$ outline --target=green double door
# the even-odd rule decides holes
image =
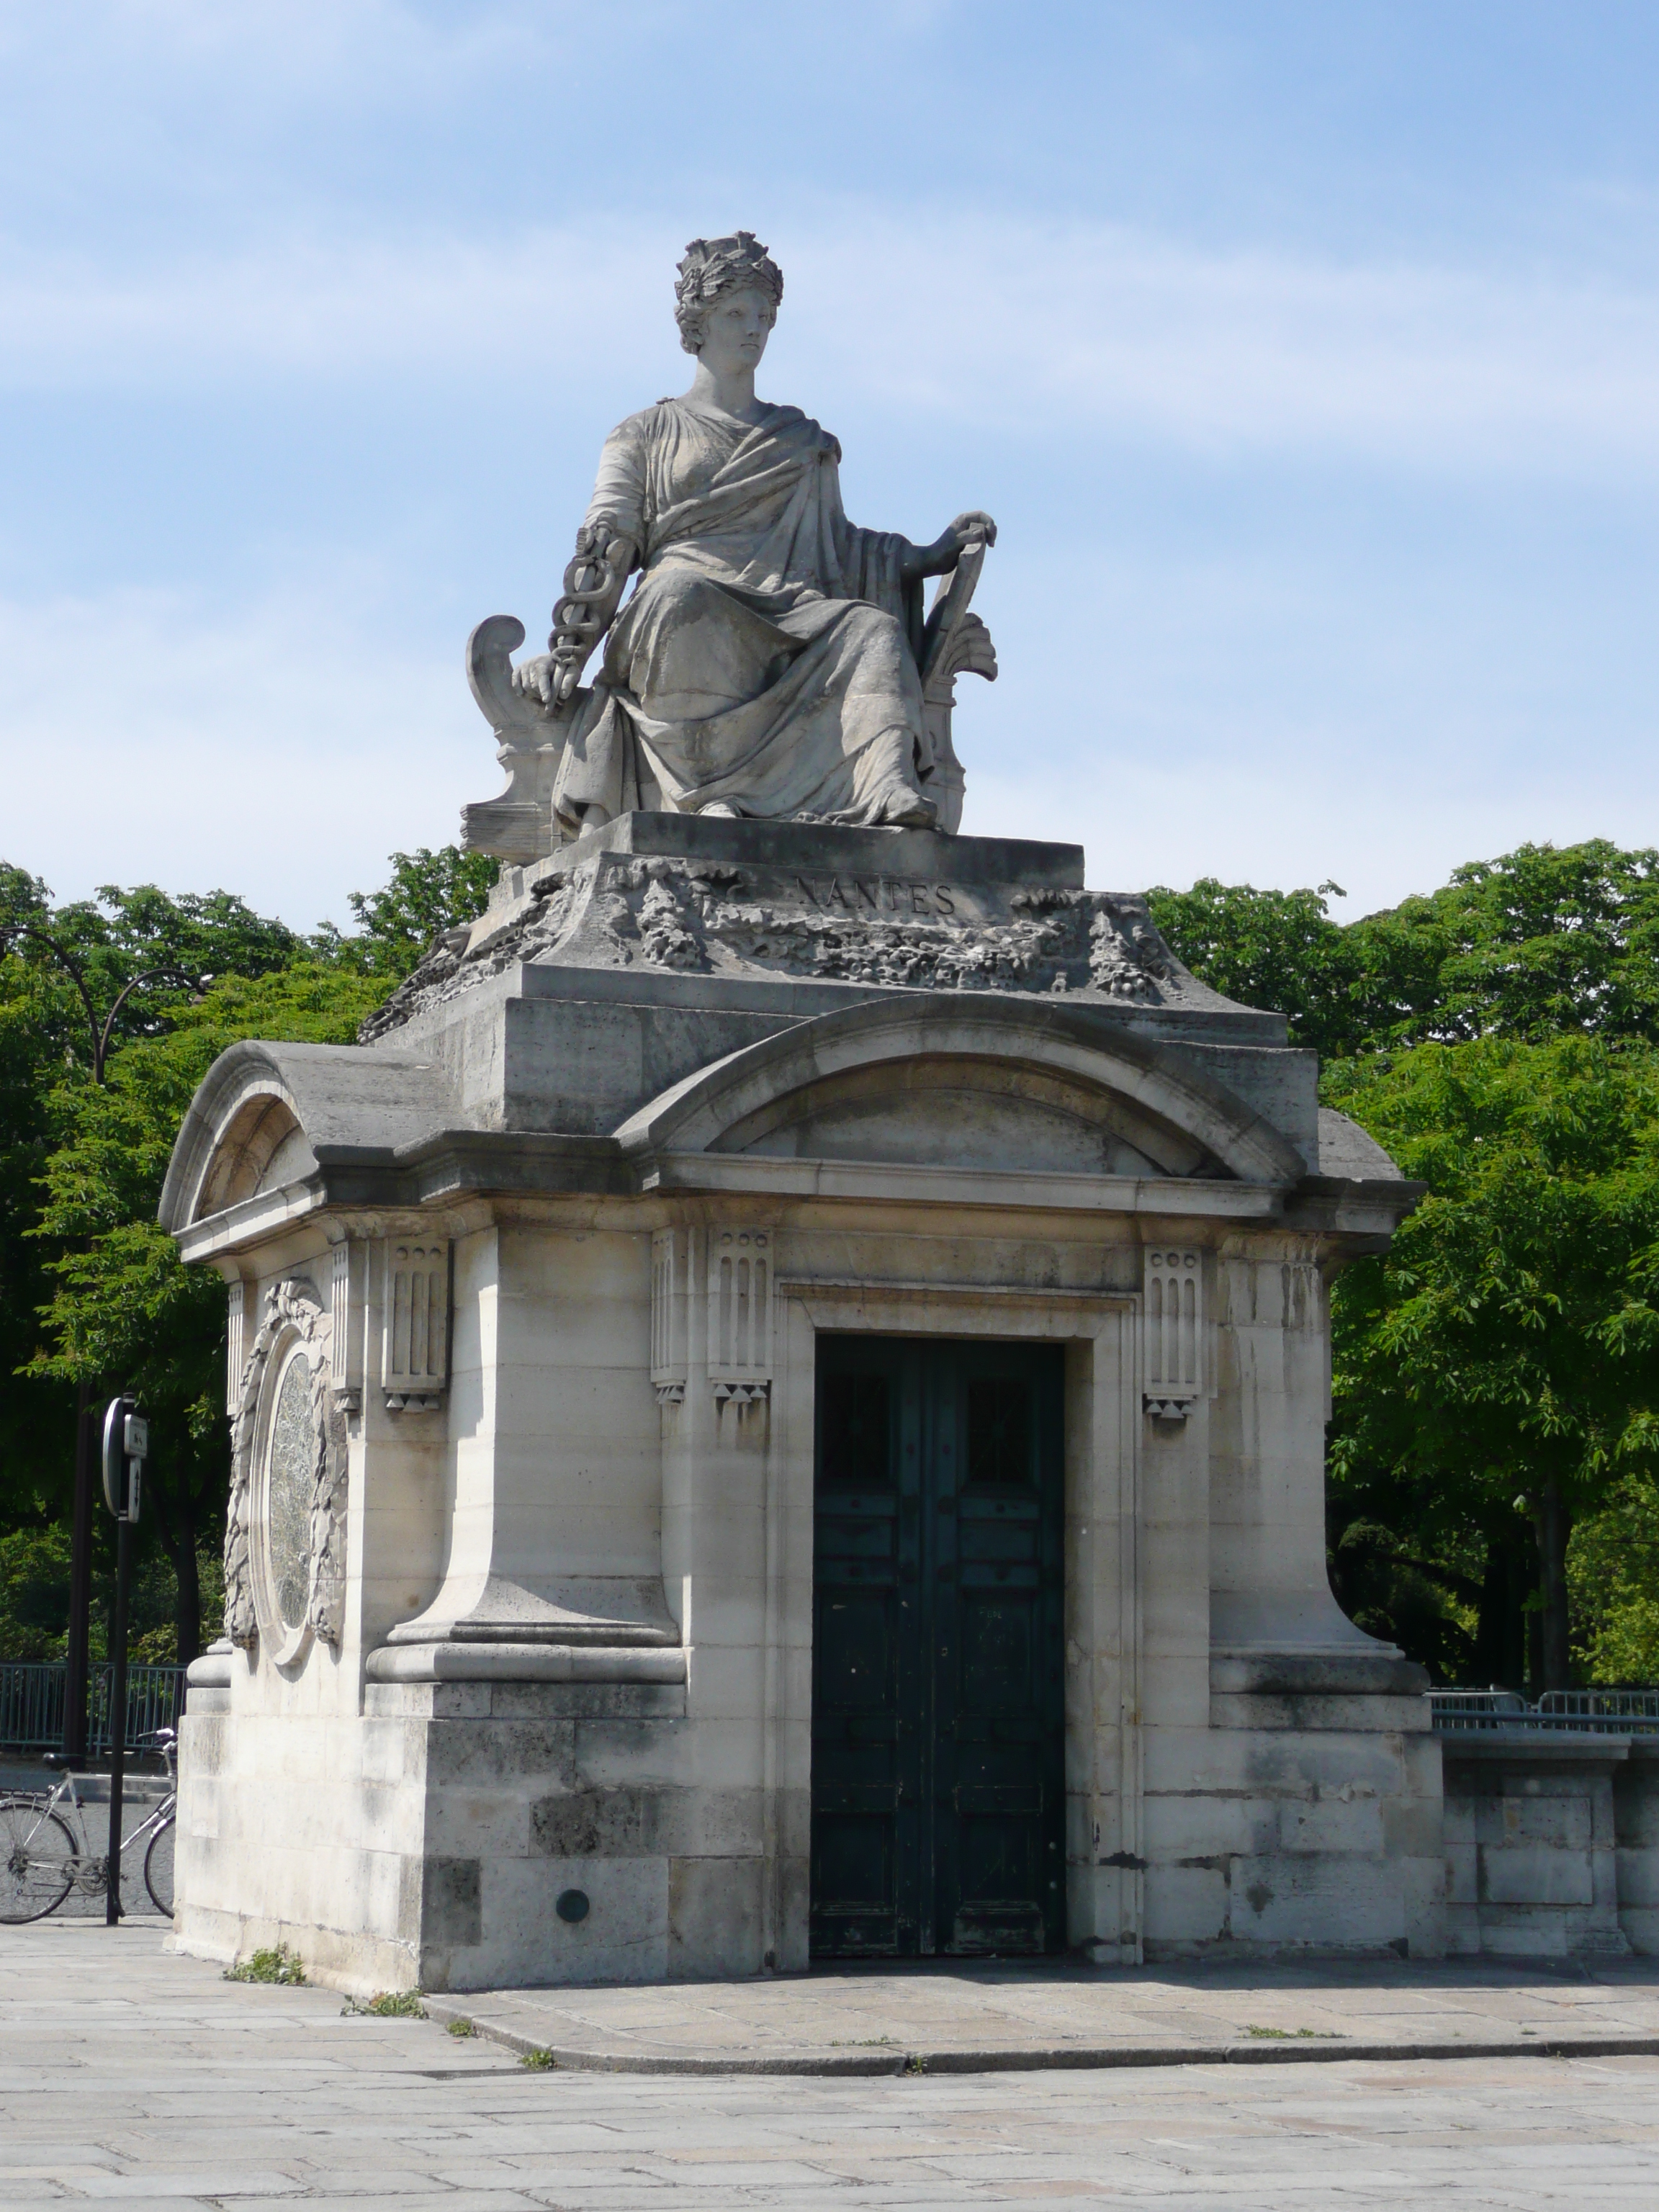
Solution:
[[[811,1849],[811,1949],[816,1957],[1036,1954],[1064,1945],[1064,1866],[1062,1353],[1059,1346],[830,1335],[819,1338],[817,1380]]]

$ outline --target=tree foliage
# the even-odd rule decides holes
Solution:
[[[1458,869],[1443,888],[1347,926],[1330,918],[1330,886],[1285,894],[1208,882],[1152,895],[1158,925],[1194,971],[1231,997],[1286,1012],[1291,1036],[1325,1057],[1322,1097],[1363,1123],[1431,1193],[1384,1258],[1364,1262],[1338,1281],[1334,1301],[1336,1375],[1330,1486],[1332,1582],[1354,1618],[1431,1663],[1440,1679],[1540,1682],[1562,1677],[1574,1561],[1590,1555],[1603,1500],[1644,1494],[1659,1349],[1652,1331],[1655,1058],[1659,1039],[1659,854],[1593,841],[1565,849],[1540,844]],[[1580,1664],[1604,1666],[1622,1631],[1591,1626],[1580,1601]]]
[[[1154,918],[1168,940],[1196,974],[1233,999],[1287,1014],[1293,1039],[1332,1059],[1431,1042],[1462,1042],[1493,1036],[1536,1042],[1565,1032],[1659,1040],[1659,852],[1624,851],[1601,839],[1565,848],[1527,844],[1506,857],[1459,867],[1445,887],[1346,926],[1330,918],[1331,884],[1284,894],[1202,879],[1185,893],[1160,889],[1149,895]]]
[[[475,918],[483,910],[497,872],[497,863],[487,855],[449,846],[435,853],[422,847],[414,854],[393,853],[392,879],[374,894],[350,893],[348,899],[361,928],[358,936],[322,940],[336,956],[392,983],[402,981],[446,932]]]
[[[131,1043],[116,1060],[106,1085],[76,1085],[57,1100],[62,1139],[48,1163],[37,1237],[53,1252],[47,1266],[53,1286],[42,1314],[46,1336],[27,1371],[67,1382],[135,1390],[153,1423],[147,1488],[159,1534],[178,1577],[180,1647],[200,1642],[197,1555],[218,1518],[228,1470],[223,1375],[224,1285],[211,1271],[185,1268],[155,1216],[173,1142],[191,1097],[219,1053],[243,1036],[348,1043],[381,994],[371,977],[306,961],[272,976],[228,979],[178,1012],[171,1031]]]
[[[1364,1519],[1411,1528],[1419,1553],[1436,1546],[1448,1566],[1473,1536],[1501,1553],[1515,1544],[1517,1519],[1536,1534],[1544,1644],[1539,1662],[1551,1687],[1568,1680],[1565,1551],[1572,1527],[1595,1513],[1614,1482],[1652,1471],[1659,1443],[1654,1389],[1659,1346],[1659,1049],[1573,1033],[1541,1044],[1494,1038],[1348,1062],[1329,1073],[1327,1100],[1361,1121],[1430,1194],[1401,1226],[1387,1256],[1360,1262],[1339,1280],[1334,1301],[1333,1485]],[[1470,1662],[1514,1671],[1514,1592],[1482,1570]]]
[[[184,1269],[154,1217],[173,1141],[194,1088],[221,1049],[242,1036],[345,1042],[440,932],[481,908],[495,866],[451,849],[395,857],[388,886],[352,900],[362,929],[349,937],[325,927],[307,939],[223,891],[173,899],[153,887],[101,889],[94,900],[53,908],[45,885],[15,867],[0,871],[0,1528],[34,1532],[28,1572],[6,1587],[50,1587],[51,1534],[69,1513],[77,1388],[97,1396],[134,1387],[153,1419],[143,1546],[165,1553],[177,1593],[171,1641],[188,1657],[202,1636],[203,1561],[216,1552],[228,1453],[223,1409],[223,1287],[214,1275]],[[156,967],[181,971],[132,990],[115,1017],[103,1084],[93,1081],[91,1037],[129,982]],[[0,1647],[18,1638],[16,1624],[0,1591]]]
[[[1583,1671],[1589,1682],[1599,1684],[1659,1683],[1659,1483],[1644,1473],[1621,1479],[1609,1492],[1601,1510],[1576,1528],[1567,1553],[1567,1574]]]

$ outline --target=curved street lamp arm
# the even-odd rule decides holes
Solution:
[[[144,983],[164,979],[180,984],[192,992],[200,992],[209,978],[195,976],[175,966],[161,966],[141,971],[125,982],[100,1022],[80,963],[52,933],[30,921],[0,924],[0,958],[10,951],[14,939],[26,937],[44,946],[73,981],[87,1017],[93,1050],[93,1081],[101,1086],[109,1040],[114,1022],[123,1005],[136,988]]]
[[[98,1034],[94,1056],[94,1081],[101,1085],[105,1059],[112,1027],[119,1011],[134,989],[143,983],[165,979],[181,984],[192,993],[199,993],[209,978],[195,976],[180,969],[163,966],[144,970],[130,978],[113,1000]]]

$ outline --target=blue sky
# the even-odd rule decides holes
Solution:
[[[452,837],[459,806],[501,781],[460,670],[465,635],[484,613],[515,611],[540,635],[607,428],[689,377],[671,318],[673,262],[694,234],[754,228],[783,264],[788,289],[760,388],[811,411],[840,435],[854,519],[928,538],[961,507],[989,507],[1003,533],[979,592],[1003,675],[961,685],[969,830],[1083,839],[1093,884],[1340,882],[1357,915],[1529,837],[1658,842],[1659,11],[1642,0],[1098,0],[1085,5],[845,0],[833,9],[665,0],[394,4],[396,0],[0,0],[0,851],[71,896],[108,879],[232,889],[306,927],[381,879],[388,851]]]

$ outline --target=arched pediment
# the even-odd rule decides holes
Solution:
[[[218,1212],[264,1190],[301,1180],[315,1170],[317,1160],[289,1099],[269,1091],[257,1091],[237,1108],[214,1150],[200,1192],[197,1211],[201,1216]]]
[[[1121,1094],[1036,1064],[962,1054],[931,1054],[842,1070],[769,1103],[725,1131],[708,1149],[720,1153],[923,1165],[940,1164],[991,1170],[1015,1166],[1054,1172],[1135,1176],[1225,1175],[1215,1155],[1172,1124],[1150,1116]]]
[[[175,1143],[158,1212],[162,1226],[174,1233],[265,1193],[307,1182],[330,1152],[347,1150],[357,1159],[389,1158],[398,1146],[462,1119],[441,1069],[414,1056],[356,1047],[245,1042],[232,1046],[214,1063],[192,1100]]]
[[[1063,1007],[929,997],[919,1004],[878,1001],[821,1017],[732,1054],[665,1092],[616,1133],[628,1151],[693,1152],[1112,1176],[1219,1178],[1282,1184],[1307,1172],[1294,1148],[1243,1102],[1176,1054]]]

